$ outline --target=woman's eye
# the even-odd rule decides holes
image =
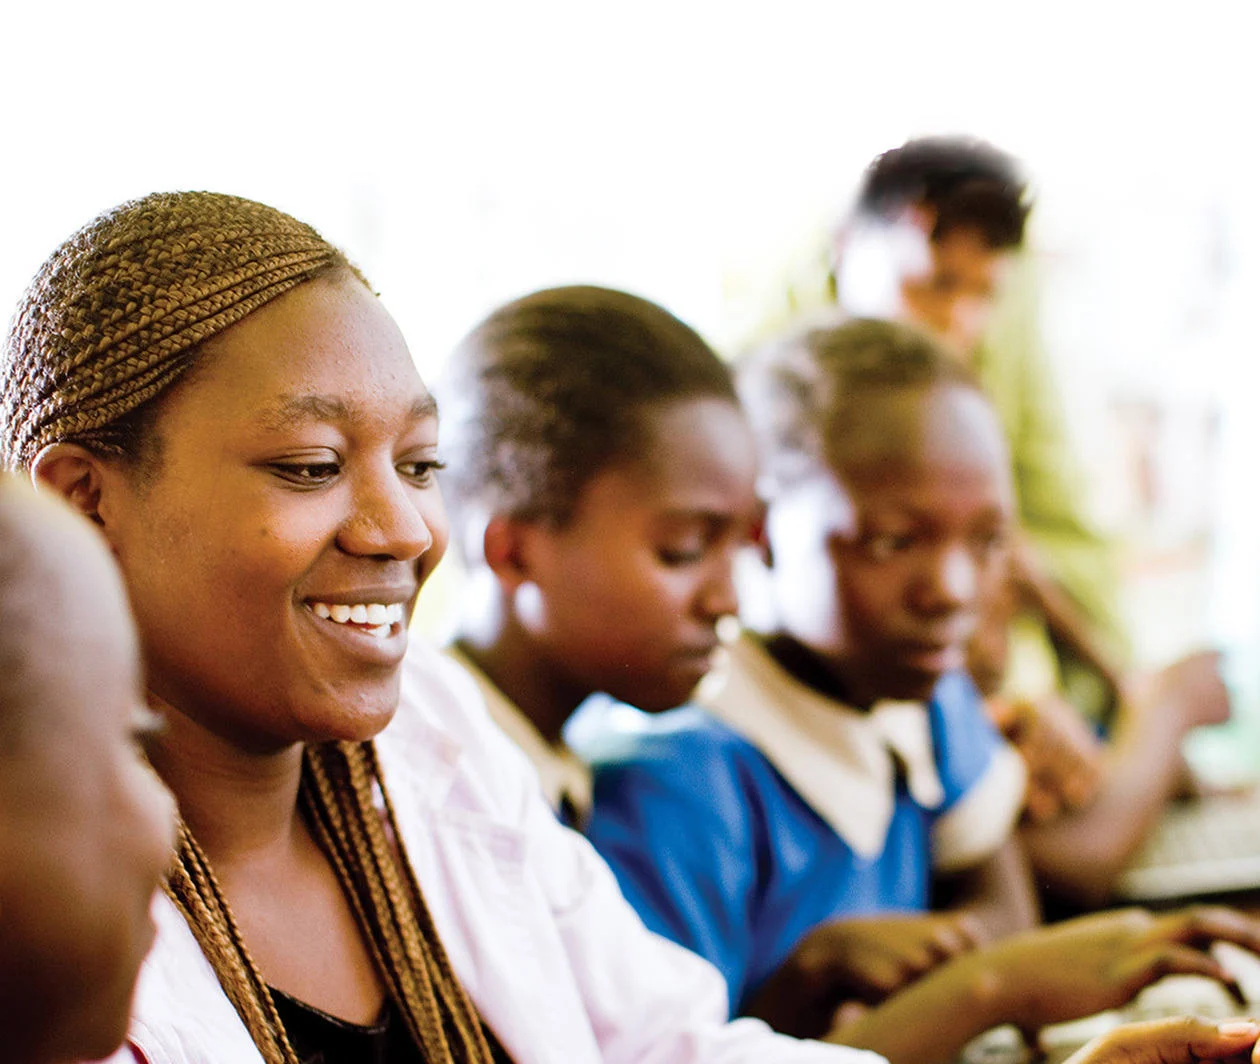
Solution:
[[[269,468],[281,478],[297,485],[313,487],[329,483],[340,471],[340,466],[334,462],[308,462],[296,463],[287,462],[283,463],[272,463]]]
[[[399,463],[397,467],[400,474],[420,486],[428,486],[433,483],[436,473],[445,468],[445,463],[435,460],[418,460]]]

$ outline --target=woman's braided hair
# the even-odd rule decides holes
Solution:
[[[0,364],[0,465],[28,469],[45,445],[73,441],[96,453],[138,457],[160,400],[195,364],[199,347],[259,307],[315,277],[354,270],[343,256],[308,226],[274,209],[249,200],[211,193],[173,193],[148,196],[103,214],[66,241],[42,267],[18,308]],[[372,744],[327,743],[306,748],[300,807],[343,887],[386,987],[412,1037],[429,1061],[487,1064],[499,1055],[447,959],[403,848]],[[298,1064],[265,981],[252,961],[206,857],[185,824],[180,827],[177,863],[167,879],[166,892],[180,909],[267,1064]]]

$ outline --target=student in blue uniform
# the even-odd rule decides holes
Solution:
[[[586,697],[600,690],[646,710],[664,710],[682,703],[709,668],[718,643],[717,622],[737,608],[731,572],[736,551],[747,543],[760,510],[755,491],[755,446],[729,370],[694,331],[659,306],[625,293],[594,287],[568,287],[534,293],[498,309],[473,331],[454,354],[438,392],[443,410],[444,485],[467,575],[452,654],[478,679],[494,718],[533,762],[550,804],[572,822],[582,821],[590,805],[589,770],[565,745],[563,726]]]
[[[567,288],[536,293],[498,309],[457,350],[440,394],[444,416],[445,487],[470,578],[455,654],[477,677],[497,719],[539,768],[544,790],[559,813],[573,813],[574,756],[564,745],[564,723],[587,695],[601,690],[655,711],[685,700],[710,663],[718,617],[734,608],[731,565],[756,513],[752,438],[735,401],[728,372],[692,331],[651,303],[602,288]],[[903,914],[828,924],[827,935],[808,938],[786,971],[817,973],[806,991],[824,999],[850,997],[849,987],[879,982],[918,952],[939,969],[831,1037],[880,1048],[896,1061],[949,1062],[968,1039],[997,1022],[1016,1022],[1028,1029],[1123,1002],[1168,965],[1222,974],[1213,960],[1174,943],[1200,944],[1219,932],[1254,942],[1254,926],[1233,915],[1186,913],[1155,919],[1135,911],[1022,936],[943,962],[971,944],[944,916]],[[825,1033],[831,1014],[813,1029]]]
[[[597,760],[595,809],[588,832],[648,925],[708,957],[726,974],[734,1010],[758,1013],[791,1030],[814,1030],[799,1014],[814,1007],[797,992],[781,994],[817,950],[873,953],[863,979],[842,990],[855,1000],[876,1001],[968,945],[1032,922],[1036,915],[1020,853],[1008,836],[1022,806],[1022,763],[996,734],[964,669],[965,651],[983,599],[1002,577],[1013,506],[1008,454],[999,422],[969,371],[918,331],[880,321],[815,327],[766,351],[743,369],[742,389],[763,449],[762,481],[769,496],[764,538],[775,625],[763,634],[746,633],[732,645],[725,681],[696,708],[653,722],[618,716],[590,750]],[[949,906],[952,914],[904,922],[894,933],[857,941],[850,918]]]

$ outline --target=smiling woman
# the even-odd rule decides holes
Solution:
[[[416,596],[446,547],[446,523],[437,483],[437,411],[392,320],[354,269],[310,228],[258,203],[204,192],[148,196],[104,214],[63,244],[37,276],[20,307],[0,365],[0,458],[68,500],[100,528],[121,567],[137,619],[150,700],[167,722],[149,757],[180,803],[179,854],[155,914],[159,935],[140,982],[130,1040],[134,1055],[148,1064],[414,1062],[853,1060],[855,1051],[780,1040],[758,1025],[727,1024],[721,981],[706,963],[646,933],[589,847],[552,818],[526,765],[491,724],[472,682],[456,666],[407,638]]]
[[[398,704],[406,615],[445,546],[444,519],[434,479],[437,414],[395,325],[345,260],[307,227],[258,204],[211,195],[153,196],[105,215],[66,242],[32,285],[8,343],[3,381],[6,460],[64,495],[102,528],[125,575],[146,655],[149,696],[169,725],[150,755],[181,801],[180,861],[167,886],[266,1060],[293,1060],[319,1046],[291,1045],[267,982],[333,1014],[367,1022],[383,1014],[437,1059],[491,1059],[486,1037],[434,938],[414,935],[411,922],[426,923],[423,901],[396,862],[381,859],[385,826],[374,811],[368,741],[389,722]],[[355,916],[386,932],[383,941],[363,941]],[[245,802],[224,797],[225,783],[246,787]]]

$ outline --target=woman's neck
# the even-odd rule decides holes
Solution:
[[[273,752],[252,752],[244,750],[182,712],[156,700],[154,707],[163,714],[167,726],[148,752],[155,769],[175,795],[183,819],[215,868],[229,867],[291,847],[299,820],[297,806],[302,770],[303,745],[297,743]]]

